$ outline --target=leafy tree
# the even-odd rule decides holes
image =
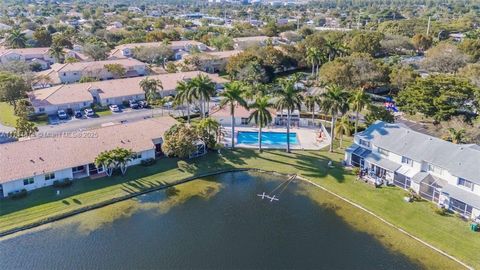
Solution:
[[[189,125],[183,124],[177,124],[172,126],[169,130],[165,132],[164,137],[164,141],[162,145],[162,151],[168,156],[175,156],[181,158],[185,158],[191,155],[196,149],[196,143],[199,138],[196,129]]]
[[[331,139],[329,152],[333,152],[333,143],[335,136],[335,127],[336,119],[339,114],[344,114],[348,111],[349,107],[348,99],[349,95],[341,86],[337,85],[331,85],[327,86],[326,91],[320,94],[320,108],[326,113],[331,114]]]
[[[458,114],[471,113],[478,110],[478,96],[476,100],[474,95],[478,95],[479,90],[466,79],[448,75],[435,75],[424,78],[418,78],[414,84],[410,85],[404,90],[400,92],[397,98],[397,103],[400,109],[405,112],[410,114],[421,113],[428,117],[433,117],[436,121],[447,120],[453,116]]]
[[[458,46],[459,50],[471,57],[473,61],[478,61],[480,58],[480,41],[478,38],[476,39],[465,38]]]
[[[221,51],[232,50],[233,48],[233,39],[230,37],[226,35],[221,35],[211,38],[209,41],[210,46],[212,46],[218,50]]]
[[[373,56],[379,55],[381,52],[381,46],[380,42],[383,38],[383,34],[376,32],[367,32],[361,33],[355,35],[350,42],[349,46],[352,52],[364,53],[369,54]]]
[[[246,108],[249,106],[243,97],[244,95],[244,91],[242,85],[238,82],[232,82],[225,84],[225,90],[219,95],[223,98],[220,103],[220,107],[222,108],[228,105],[230,108],[232,133],[231,148],[234,149],[235,141],[235,135],[234,137],[235,131],[235,108],[239,106]]]
[[[75,63],[80,62],[80,60],[74,57],[66,57],[64,61],[64,63]]]
[[[64,48],[60,46],[56,45],[58,44],[53,44],[48,51],[50,55],[54,58],[57,63],[62,63],[65,57],[65,55]]]
[[[126,173],[128,164],[133,158],[135,154],[132,150],[127,149],[123,148],[116,148],[111,150],[101,152],[95,159],[94,163],[98,167],[103,167],[106,171],[107,175],[110,176],[113,174],[114,169],[120,168],[121,172],[123,175]]]
[[[104,65],[105,69],[109,72],[116,78],[121,78],[125,76],[127,71],[126,72],[126,68],[122,65],[117,63],[118,64],[113,63],[115,64],[106,64]]]
[[[389,76],[391,85],[398,91],[403,89],[408,85],[414,82],[419,76],[419,75],[412,67],[408,66],[402,66],[404,67],[393,68]]]
[[[216,145],[220,134],[220,128],[221,126],[219,122],[215,119],[211,117],[207,117],[207,118],[202,119],[197,123],[196,128],[200,138],[203,142],[205,142],[208,148],[215,148]]]
[[[39,47],[47,47],[51,46],[52,42],[52,37],[48,30],[44,28],[38,28],[33,34],[33,36],[36,41],[36,45]]]
[[[415,34],[412,38],[412,42],[414,47],[419,51],[424,51],[428,49],[432,46],[432,42],[433,42],[431,37],[421,34]]]
[[[470,80],[472,84],[478,87],[480,87],[480,63],[475,63],[473,64],[469,64],[464,67],[460,69],[458,73],[462,76]]]
[[[32,107],[30,102],[26,100],[20,100],[14,110],[15,115],[22,118],[28,119],[29,115],[33,113],[34,111],[33,107]]]
[[[27,39],[24,32],[23,34],[20,30],[21,29],[14,29],[7,35],[6,42],[7,46],[11,48],[25,48],[26,46]]]
[[[459,129],[459,130],[452,128],[448,128],[447,131],[448,132],[446,136],[444,136],[445,139],[455,144],[460,144],[465,143],[466,139],[467,141],[466,134],[466,130],[464,129]]]
[[[426,58],[422,61],[422,66],[426,69],[433,72],[448,73],[455,73],[460,68],[466,65],[468,60],[468,56],[463,53],[455,46],[445,42],[443,42],[428,50]]]
[[[104,60],[107,58],[107,54],[109,50],[106,46],[100,43],[95,43],[91,44],[86,44],[83,48],[83,53],[90,57],[95,61]]]
[[[15,109],[16,107],[17,101],[24,98],[26,94],[26,92],[30,90],[30,88],[22,77],[16,75],[8,72],[0,72],[0,100],[5,101],[12,105]]]
[[[371,100],[368,94],[363,91],[362,89],[358,89],[352,93],[349,98],[350,107],[355,113],[355,126],[354,133],[357,133],[358,130],[359,114],[364,108],[370,105]]]
[[[32,135],[39,131],[38,129],[35,125],[35,124],[27,120],[26,117],[19,117],[16,121],[14,135],[18,138],[27,137]]]
[[[162,44],[163,45],[152,47],[150,47],[142,46],[134,48],[133,53],[134,57],[139,60],[145,62],[158,65],[161,64],[163,65],[166,60],[172,59],[172,58],[174,54],[171,48],[166,45]]]
[[[394,121],[394,115],[388,110],[385,107],[381,106],[370,105],[369,107],[369,111],[365,116],[365,124],[368,126],[379,120],[385,122],[389,123],[393,123]]]
[[[293,77],[291,78],[283,78],[279,80],[279,90],[274,93],[276,98],[275,105],[276,109],[280,111],[287,110],[287,120],[286,124],[287,130],[287,153],[290,153],[290,131],[291,113],[297,108],[300,112],[303,99],[300,89],[296,87],[296,83],[298,82],[298,78]]]
[[[261,153],[262,151],[262,128],[266,126],[272,122],[272,117],[271,113],[269,109],[273,106],[270,102],[270,97],[266,96],[258,97],[255,101],[250,107],[252,109],[251,113],[249,117],[249,121],[254,120],[255,124],[259,127],[258,135],[258,148]]]
[[[94,77],[86,76],[84,76],[80,78],[79,83],[93,82],[98,81],[98,79]]]

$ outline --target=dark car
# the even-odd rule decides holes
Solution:
[[[74,113],[74,117],[77,118],[83,118],[83,115],[81,111],[75,111]]]
[[[138,109],[139,107],[139,105],[136,100],[129,100],[129,107],[133,109]]]

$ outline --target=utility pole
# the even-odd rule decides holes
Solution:
[[[429,36],[430,29],[431,23],[431,16],[429,16],[428,20],[427,31],[426,35]]]

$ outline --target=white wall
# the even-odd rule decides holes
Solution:
[[[43,187],[52,185],[55,180],[71,179],[73,178],[72,169],[68,167],[68,169],[59,170],[54,172],[55,174],[55,178],[50,180],[45,180],[45,175],[43,174],[34,176],[34,184],[24,185],[23,179],[20,179],[2,184],[3,188],[4,197],[8,196],[8,193],[20,190],[25,189],[29,191]]]

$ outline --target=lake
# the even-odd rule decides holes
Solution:
[[[420,269],[418,262],[389,248],[370,234],[357,229],[336,213],[335,207],[326,198],[332,196],[300,180],[280,186],[285,181],[285,177],[257,173],[237,172],[200,179],[165,190],[157,191],[30,230],[0,239],[0,269],[7,269],[286,269]],[[262,199],[256,194],[275,190],[280,201],[271,202]],[[327,200],[320,203],[310,197],[312,193]]]

